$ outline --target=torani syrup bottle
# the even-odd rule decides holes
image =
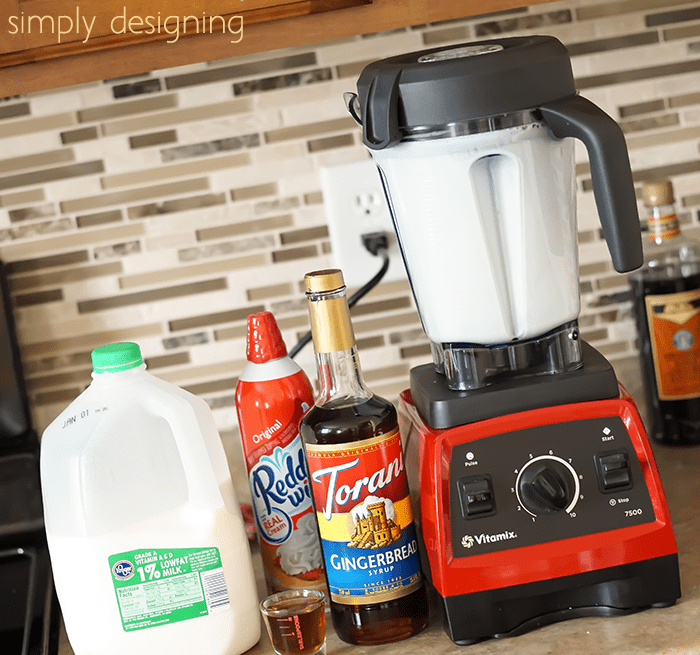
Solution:
[[[700,444],[700,242],[686,237],[681,233],[674,206],[673,186],[669,180],[645,184],[642,194],[648,213],[648,237],[644,241],[645,262],[644,266],[630,275],[633,297],[633,305],[639,338],[650,435],[657,442],[669,444]]]
[[[424,628],[428,620],[428,602],[420,567],[416,535],[395,408],[390,402],[373,394],[363,381],[341,270],[330,269],[306,274],[305,279],[318,372],[319,391],[315,405],[301,421],[301,432],[307,458],[315,507],[318,519],[329,590],[332,620],[337,634],[344,641],[354,644],[382,644],[410,637]]]

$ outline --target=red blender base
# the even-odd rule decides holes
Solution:
[[[469,644],[484,638],[516,635],[547,623],[582,616],[624,614],[651,606],[671,606],[680,595],[677,548],[659,475],[638,411],[626,390],[620,385],[619,397],[529,410],[440,430],[427,425],[414,405],[410,391],[403,391],[400,404],[401,428],[407,442],[406,457],[414,488],[420,492],[416,508],[422,531],[432,583],[441,601],[445,630],[456,644]]]

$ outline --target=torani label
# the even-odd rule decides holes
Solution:
[[[674,400],[692,398],[700,396],[700,289],[672,294],[650,295],[645,297],[651,344],[659,398],[663,400]]]
[[[230,603],[218,547],[194,549],[142,549],[116,554],[109,557],[110,573],[115,590],[123,628],[127,632],[191,619],[229,608]]]
[[[306,450],[331,599],[340,604],[371,604],[391,600],[411,593],[422,583],[417,544],[399,430],[378,437],[341,445],[306,444]]]

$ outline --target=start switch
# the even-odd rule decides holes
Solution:
[[[630,489],[633,485],[632,474],[628,455],[625,450],[601,453],[595,456],[597,470],[600,488],[603,493],[620,491]]]

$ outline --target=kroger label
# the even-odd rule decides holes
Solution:
[[[306,444],[313,493],[318,518],[329,589],[332,600],[346,604],[368,604],[382,602],[411,593],[422,582],[416,539],[399,433],[398,429],[381,436],[340,446]]]
[[[108,559],[112,572],[112,579],[124,631],[129,632],[188,620],[229,609],[230,602],[219,550],[215,547],[179,549],[142,549],[111,555]]]
[[[271,454],[262,456],[256,465],[249,471],[249,477],[257,525],[260,535],[270,543],[277,545],[284,543],[289,537],[294,527],[294,517],[308,512],[312,504],[308,483],[308,479],[301,439],[298,435],[294,440],[284,447],[276,447]]]

